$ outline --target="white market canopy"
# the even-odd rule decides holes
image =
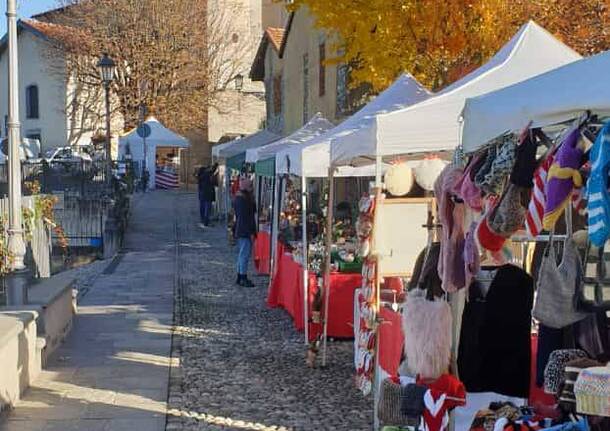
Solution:
[[[531,20],[521,28],[513,38],[492,57],[487,63],[430,98],[412,106],[387,114],[378,116],[376,122],[376,135],[371,139],[347,143],[337,139],[331,146],[331,162],[336,165],[355,164],[370,164],[376,156],[386,157],[418,153],[452,151],[459,145],[460,131],[460,115],[466,99],[490,92],[511,85],[581,58],[577,53],[562,43]]]
[[[154,167],[154,159],[155,147],[189,148],[190,144],[187,139],[167,128],[154,117],[150,117],[144,124],[150,128],[150,136],[145,139],[147,150],[151,149],[153,165]],[[133,159],[136,160],[144,160],[144,140],[137,133],[137,129],[134,129],[125,135],[119,138],[120,149],[120,153],[124,155],[128,146]]]
[[[281,138],[282,137],[265,129],[245,137],[238,139],[213,147],[212,154],[214,158],[228,159],[229,158],[245,152],[249,149],[264,146]]]
[[[156,164],[156,151],[157,147],[168,147],[180,149],[185,149],[190,147],[190,143],[187,139],[167,128],[154,117],[150,117],[144,124],[150,128],[150,134],[145,140],[137,134],[137,129],[132,130],[125,135],[119,138],[119,154],[122,159],[127,154],[128,148],[133,161],[143,161],[146,157],[146,169],[149,174],[149,188],[155,188]]]
[[[288,171],[287,160],[290,160],[290,170],[297,175],[303,175],[307,177],[327,177],[330,164],[330,148],[333,141],[340,140],[348,145],[357,145],[357,142],[367,139],[373,139],[375,134],[375,119],[377,115],[394,111],[419,102],[430,97],[431,93],[409,74],[403,74],[389,87],[361,109],[342,123],[323,134],[309,141],[305,145],[288,149],[283,154],[278,156],[277,164],[278,173],[284,173]],[[338,170],[337,176],[375,176],[374,169],[357,169],[345,167]]]
[[[317,113],[302,127],[290,135],[280,139],[270,144],[260,147],[250,149],[246,151],[246,162],[250,163],[254,163],[274,157],[277,153],[286,148],[298,146],[311,140],[329,130],[334,126],[331,122],[324,118],[321,113]]]
[[[463,112],[464,124],[462,141],[465,152],[472,152],[482,147],[489,141],[509,131],[520,131],[532,121],[532,127],[543,127],[557,124],[578,118],[587,110],[602,117],[610,116],[610,50],[597,55],[574,62],[517,84],[467,101]]]

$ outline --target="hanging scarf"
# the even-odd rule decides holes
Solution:
[[[547,180],[545,214],[543,222],[543,227],[547,230],[552,231],[556,223],[570,201],[572,191],[574,187],[580,188],[583,184],[581,175],[579,169],[582,163],[583,151],[577,146],[580,135],[579,129],[575,129],[568,134],[558,151],[554,162],[550,168]]]

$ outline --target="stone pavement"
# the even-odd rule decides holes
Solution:
[[[178,297],[180,325],[178,333],[180,362],[178,378],[172,380],[167,431],[183,430],[348,431],[362,431],[372,428],[372,401],[362,396],[355,388],[353,380],[353,341],[329,342],[328,368],[308,369],[305,364],[306,348],[303,335],[296,332],[289,317],[283,310],[266,307],[267,277],[252,277],[257,287],[249,289],[235,286],[235,251],[227,245],[226,230],[221,226],[203,230],[196,227],[197,207],[195,195],[184,195],[180,200],[179,245]]]
[[[13,411],[0,421],[0,431],[69,431],[73,430],[94,431],[160,431],[165,429],[171,342],[175,264],[175,238],[176,202],[181,195],[167,192],[154,192],[136,202],[126,242],[126,250],[96,280],[81,299],[73,330],[65,344],[59,349],[39,379]]]

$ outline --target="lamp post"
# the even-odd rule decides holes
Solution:
[[[19,103],[18,60],[17,31],[17,13],[16,0],[7,0],[7,5],[8,57],[8,93],[9,99],[7,124],[8,134],[9,204],[8,250],[11,256],[11,270],[20,271],[25,269],[24,258],[26,250],[23,233],[22,218],[21,174],[20,147],[21,138],[20,134]]]
[[[241,93],[243,88],[244,80],[244,76],[241,74],[237,74],[234,78],[235,89],[236,89],[238,93],[237,96],[237,104],[238,110],[241,110]]]
[[[106,126],[106,181],[109,186],[110,184],[112,171],[111,166],[112,161],[111,154],[111,125],[110,102],[110,87],[114,79],[116,68],[115,62],[109,57],[107,53],[104,53],[97,65],[105,91]]]
[[[235,85],[235,89],[238,91],[242,91],[243,87],[244,80],[244,76],[242,74],[238,74],[234,77]]]

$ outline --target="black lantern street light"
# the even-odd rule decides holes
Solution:
[[[244,76],[241,74],[237,74],[234,78],[235,84],[235,88],[236,90],[241,92],[243,88],[244,80]]]
[[[116,63],[109,57],[107,53],[104,53],[97,65],[105,91],[106,123],[106,180],[107,184],[110,184],[111,172],[112,174],[111,165],[112,162],[111,157],[111,124],[110,101],[110,88],[115,76],[116,70]]]

